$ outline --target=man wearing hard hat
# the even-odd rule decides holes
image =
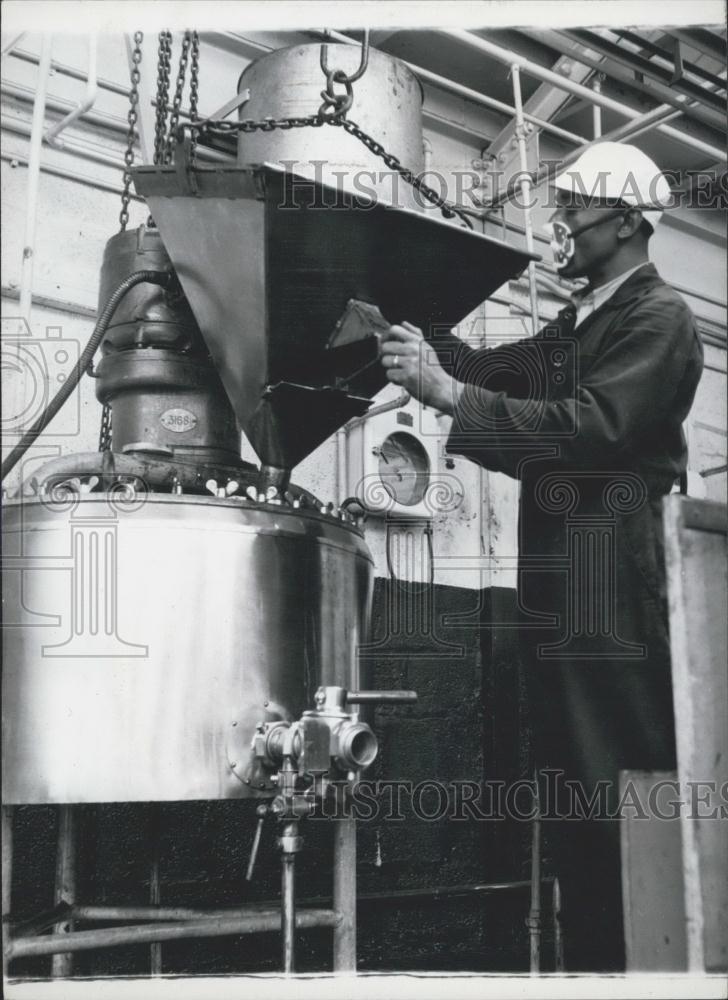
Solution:
[[[390,328],[381,350],[388,377],[425,403],[454,416],[447,450],[520,480],[518,592],[521,648],[528,684],[537,763],[542,770],[541,805],[551,823],[542,824],[562,891],[562,922],[567,970],[615,971],[624,967],[618,820],[620,800],[619,770],[665,771],[676,767],[662,533],[661,500],[686,473],[687,451],[682,425],[691,406],[702,369],[702,349],[692,314],[682,297],[662,280],[648,258],[648,243],[670,199],[670,188],[654,162],[634,146],[605,142],[592,145],[554,181],[557,208],[549,224],[556,267],[565,278],[587,278],[587,286],[534,338],[475,352],[452,335],[432,340],[428,349],[420,330],[405,322]]]

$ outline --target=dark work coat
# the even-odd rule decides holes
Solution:
[[[591,793],[597,781],[608,781],[610,809],[618,799],[617,774],[620,769],[671,770],[675,759],[661,508],[661,501],[687,467],[687,449],[681,426],[690,409],[702,369],[702,348],[693,317],[683,298],[663,282],[651,264],[634,272],[607,302],[574,328],[576,310],[569,305],[534,338],[475,352],[450,336],[433,342],[445,367],[464,384],[455,413],[447,450],[522,481],[519,516],[519,571],[520,645],[527,676],[538,765],[557,769]],[[615,822],[554,823],[556,868],[564,895],[565,941],[572,968],[618,969],[623,961],[618,828]],[[559,783],[548,804],[563,815],[574,802]]]

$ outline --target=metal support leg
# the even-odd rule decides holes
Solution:
[[[333,897],[334,910],[341,915],[341,923],[334,929],[333,956],[333,972],[356,972],[356,820],[352,818],[332,820],[334,827],[334,874]]]
[[[76,901],[76,817],[73,805],[59,806],[59,818],[54,899],[55,905],[64,904],[73,905]],[[73,956],[69,953],[53,955],[51,974],[53,978],[62,978],[71,977],[73,970]],[[54,933],[67,933],[73,930],[73,923],[69,918],[54,925]]]
[[[561,923],[561,896],[559,880],[555,878],[553,883],[552,896],[552,907],[555,963],[555,972],[564,972],[564,959],[563,934]]]
[[[295,969],[295,922],[296,918],[295,901],[295,854],[282,854],[282,900],[281,907],[282,957],[283,970],[285,974],[292,974]]]
[[[161,815],[159,805],[154,802],[149,808],[148,818],[149,824],[149,835],[151,847],[150,866],[150,885],[149,902],[155,906],[161,903],[160,886],[160,825]],[[150,944],[150,974],[154,977],[161,975],[162,969],[162,947],[160,942]]]
[[[528,919],[530,954],[530,972],[532,976],[539,974],[541,966],[540,954],[541,950],[541,839],[540,810],[538,794],[538,773],[535,780],[536,793],[536,814],[533,821],[532,830],[531,875],[531,899]]]
[[[12,822],[13,818],[13,807],[7,806],[2,806],[2,898],[3,946],[7,940],[7,921],[11,908],[11,895],[13,844],[12,838],[13,832]],[[7,961],[4,946],[3,949],[3,978],[7,977]]]

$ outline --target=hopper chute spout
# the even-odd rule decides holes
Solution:
[[[378,203],[268,165],[181,168],[177,165],[140,166],[132,172],[136,189],[147,201],[239,421],[263,466],[287,473],[348,420],[365,412],[372,398],[387,382],[378,358],[378,328],[407,319],[429,333],[454,327],[501,285],[520,274],[532,257],[506,244],[418,212]]]

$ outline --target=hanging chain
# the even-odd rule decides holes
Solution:
[[[360,79],[367,70],[369,58],[369,32],[365,31],[362,40],[360,62],[354,74],[346,74],[342,69],[330,69],[328,62],[328,47],[326,43],[321,45],[320,64],[326,80],[326,88],[320,93],[323,101],[317,114],[276,119],[270,117],[257,121],[246,119],[239,121],[217,120],[196,120],[196,101],[189,122],[170,128],[169,147],[171,152],[173,139],[182,140],[187,130],[190,134],[189,164],[194,167],[194,151],[200,136],[226,136],[237,133],[247,134],[259,131],[289,130],[295,128],[330,126],[341,127],[360,142],[434,206],[438,207],[445,218],[458,218],[471,230],[473,225],[465,212],[447,200],[423,181],[421,177],[402,164],[399,159],[353,121],[345,118],[353,103],[353,83]],[[335,85],[343,86],[344,93],[335,92]],[[196,62],[193,54],[193,79],[195,75]]]
[[[126,138],[126,147],[124,155],[124,169],[121,202],[122,207],[119,215],[120,231],[125,231],[129,220],[128,208],[131,197],[130,191],[131,181],[131,170],[134,160],[134,148],[136,137],[136,126],[138,118],[138,88],[141,77],[139,68],[142,58],[141,48],[144,34],[138,30],[134,35],[134,48],[132,54],[132,63],[130,76],[131,84],[129,95],[128,128]]]
[[[166,137],[171,58],[171,33],[163,30],[159,35],[157,77],[156,111],[154,151],[154,165],[163,164]]]
[[[191,58],[190,93],[190,121],[193,123],[199,119],[198,109],[199,71],[199,36],[197,31],[192,31]],[[193,132],[191,136],[191,146],[190,155],[193,159],[196,151],[196,145],[197,133]]]
[[[430,187],[416,174],[402,164],[398,157],[387,151],[385,147],[354,122],[347,119],[340,113],[324,114],[320,112],[315,115],[278,119],[268,118],[258,121],[247,119],[239,121],[220,120],[183,123],[177,131],[180,136],[187,130],[193,136],[200,135],[225,137],[235,133],[248,134],[259,131],[289,130],[294,128],[330,126],[340,127],[353,136],[384,162],[386,166],[400,176],[429,202],[439,208],[445,218],[459,218],[470,230],[474,227],[465,212],[441,196],[437,191]]]
[[[98,447],[99,452],[111,450],[112,438],[112,411],[109,402],[103,404]]]
[[[164,163],[170,163],[173,157],[175,137],[178,126],[191,43],[192,39],[190,31],[185,31],[183,39],[175,90],[164,152]]]

